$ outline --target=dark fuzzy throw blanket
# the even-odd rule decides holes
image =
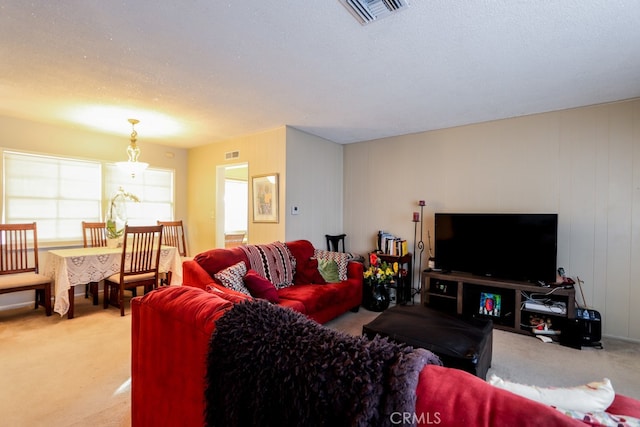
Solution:
[[[442,364],[436,355],[424,349],[416,349],[392,343],[385,339],[356,337],[327,328],[294,311],[273,305],[261,300],[238,303],[218,321],[210,342],[205,393],[207,426],[374,426],[393,425],[389,416],[393,413],[413,413],[415,409],[415,392],[419,373],[426,363]]]

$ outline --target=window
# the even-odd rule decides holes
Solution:
[[[77,240],[81,235],[81,228],[79,224],[82,220],[95,221],[100,220],[101,200],[101,166],[99,162],[84,161],[11,152],[4,152],[4,184],[3,223],[20,223],[38,221],[38,240]]]
[[[76,242],[82,239],[81,221],[100,221],[104,219],[104,210],[113,194],[121,186],[141,199],[141,203],[127,203],[127,213],[130,225],[155,224],[158,219],[172,219],[174,208],[174,193],[173,189],[174,175],[173,170],[149,168],[133,180],[125,173],[112,164],[95,161],[4,151],[3,155],[4,165],[3,171],[4,189],[2,220],[6,223],[38,222],[38,240],[45,242]]]
[[[128,173],[121,170],[114,164],[105,164],[106,174],[105,192],[109,200],[122,186],[128,192],[140,197],[141,203],[127,202],[126,207],[128,225],[155,225],[158,220],[172,220],[174,209],[174,193],[173,189],[174,177],[173,171],[162,169],[149,168],[132,180]]]

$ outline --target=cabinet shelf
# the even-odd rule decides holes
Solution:
[[[558,287],[542,287],[528,283],[478,276],[462,273],[446,273],[426,270],[423,274],[423,287],[421,297],[422,304],[470,317],[480,317],[492,319],[496,328],[524,334],[531,334],[535,325],[529,322],[544,322],[553,325],[553,329],[560,329],[567,324],[567,319],[575,319],[575,290]],[[556,306],[557,311],[550,309],[539,309],[524,306],[526,301],[544,301]]]
[[[541,310],[525,308],[522,308],[521,311],[523,313],[532,313],[539,314],[547,316],[562,317],[567,317],[566,313],[553,312]]]
[[[433,297],[447,299],[456,300],[457,298],[458,297],[454,296],[443,294],[432,292],[428,292],[429,295]]]

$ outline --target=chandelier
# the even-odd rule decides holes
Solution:
[[[130,143],[127,149],[128,160],[119,162],[116,163],[118,167],[130,173],[132,178],[135,178],[136,174],[143,172],[149,165],[148,163],[138,161],[140,150],[136,143],[137,139],[137,133],[134,126],[139,123],[139,120],[130,118],[128,121],[132,126],[132,131],[130,137]]]

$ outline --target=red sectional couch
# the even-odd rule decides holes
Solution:
[[[202,289],[182,286],[161,288],[141,297],[132,299],[132,426],[202,426],[204,421],[204,395],[207,354],[210,338],[217,322],[234,304],[219,293],[208,292]],[[495,387],[472,375],[460,370],[427,364],[420,373],[416,393],[416,414],[401,415],[393,420],[392,425],[403,425],[402,418],[406,416],[420,425],[459,426],[495,426],[499,425],[548,426],[585,425],[548,406],[532,401]],[[640,417],[640,402],[623,396],[617,396],[608,411],[612,413]]]
[[[206,365],[210,339],[218,320],[236,304],[251,297],[221,285],[213,275],[241,261],[251,264],[244,249],[239,248],[209,250],[183,263],[183,286],[160,288],[144,296],[132,299],[132,378],[131,389],[133,426],[202,426],[204,422],[204,400]],[[524,398],[495,387],[464,371],[427,364],[420,373],[416,390],[416,414],[397,414],[390,424],[403,426],[405,420],[419,425],[460,426],[493,426],[497,425],[548,426],[586,425],[550,407]],[[286,244],[296,263],[292,286],[277,289],[278,305],[295,310],[320,323],[324,323],[351,309],[358,308],[362,298],[363,264],[352,262],[347,263],[347,278],[338,283],[326,283],[318,273],[317,262],[313,259],[314,249],[310,241],[300,240]],[[617,396],[607,411],[611,413],[640,417],[640,402],[623,396]]]
[[[320,323],[325,323],[349,310],[358,310],[362,300],[363,278],[363,265],[358,262],[346,262],[346,279],[338,283],[326,283],[318,271],[318,262],[314,257],[315,249],[311,242],[303,239],[284,243],[295,260],[295,268],[293,276],[294,285],[278,289],[279,305],[293,309]],[[251,263],[245,251],[241,246],[228,249],[213,249],[199,254],[192,260],[183,262],[183,286],[189,286],[223,293],[222,297],[235,302],[248,297],[224,286],[213,275],[241,261],[249,267]],[[347,255],[335,253],[334,256],[346,258]]]

